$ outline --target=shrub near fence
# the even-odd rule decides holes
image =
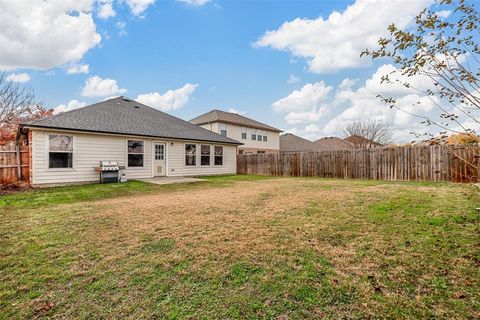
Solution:
[[[0,184],[4,184],[15,183],[21,181],[29,181],[29,163],[28,146],[22,146],[18,147],[14,146],[10,146],[0,146]]]
[[[369,149],[357,149],[299,153],[239,155],[237,159],[237,173],[242,174],[281,176],[296,176],[355,179],[395,180],[412,181],[442,181],[465,182],[480,182],[479,162],[480,148],[476,147],[470,147],[437,145],[435,146],[392,147]]]

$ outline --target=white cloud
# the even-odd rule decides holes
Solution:
[[[191,6],[201,6],[206,4],[211,1],[209,0],[178,0],[176,1],[181,2]]]
[[[310,111],[293,112],[289,112],[284,118],[285,120],[288,124],[292,124],[309,123],[317,122],[322,118],[329,113],[329,111],[327,107],[323,106],[318,108],[314,108]]]
[[[329,104],[334,108],[341,111],[325,125],[323,132],[326,135],[342,135],[343,128],[349,123],[359,120],[365,120],[369,119],[381,121],[394,128],[396,139],[400,141],[407,141],[413,138],[409,134],[410,131],[424,129],[424,125],[420,124],[422,120],[411,114],[428,115],[435,107],[435,103],[439,103],[438,99],[434,97],[421,96],[413,89],[409,89],[404,87],[399,84],[393,84],[381,83],[382,76],[389,74],[391,79],[403,82],[406,76],[397,75],[396,73],[392,74],[396,69],[393,65],[387,64],[379,67],[371,77],[365,81],[364,85],[356,90],[352,90],[350,86],[344,86],[340,85],[333,100]],[[413,86],[426,89],[431,83],[419,77],[411,77],[408,80]],[[391,109],[386,105],[376,96],[381,95],[396,98],[398,108]]]
[[[452,12],[453,11],[447,10],[443,10],[435,13],[441,18],[445,18],[444,19],[449,17]]]
[[[87,79],[81,93],[82,96],[91,97],[99,97],[115,95],[120,95],[126,92],[127,90],[119,87],[116,80],[108,78],[103,79],[97,76],[94,76]]]
[[[347,78],[343,80],[342,81],[339,85],[339,89],[344,90],[351,90],[351,89],[358,81],[358,79],[353,79]]]
[[[325,73],[334,72],[341,69],[357,67],[363,67],[371,65],[371,59],[360,58],[360,53],[366,48],[376,48],[378,38],[386,35],[388,25],[394,23],[400,28],[406,27],[422,9],[428,6],[433,0],[404,1],[400,0],[358,0],[342,12],[334,12],[326,19],[320,17],[316,19],[299,18],[284,23],[276,30],[266,32],[254,45],[261,47],[269,47],[290,52],[294,57],[302,57],[307,59],[310,72]]]
[[[30,81],[30,79],[31,79],[29,75],[25,73],[21,73],[19,74],[11,73],[13,74],[9,74],[6,78],[7,81],[17,82],[24,83]]]
[[[246,114],[246,112],[243,112],[233,108],[229,108],[228,111],[228,112],[237,114],[242,115]]]
[[[74,63],[69,66],[68,67],[66,73],[69,74],[85,74],[89,73],[89,65],[87,64],[80,64]]]
[[[86,104],[85,102],[81,102],[77,100],[74,99],[74,100],[69,101],[66,105],[62,104],[58,106],[54,109],[54,113],[56,114],[73,110],[78,109],[82,107],[86,106]]]
[[[288,84],[292,84],[296,83],[300,81],[299,77],[295,76],[296,75],[291,74],[288,79],[287,82]]]
[[[18,68],[28,68],[46,70],[73,61],[79,61],[88,50],[95,46],[101,41],[101,37],[96,31],[96,27],[92,17],[92,0],[34,1],[18,1],[0,0],[0,69],[7,70]]]
[[[295,90],[286,97],[277,101],[272,104],[273,109],[277,112],[287,112],[287,114],[284,118],[287,123],[292,124],[317,122],[325,115],[328,113],[328,108],[322,105],[322,102],[327,98],[328,94],[332,91],[333,87],[327,85],[322,81],[319,82],[307,84],[299,90]]]
[[[126,0],[126,2],[134,16],[141,16],[147,9],[150,5],[154,4],[156,0]]]
[[[127,35],[126,28],[126,23],[123,21],[118,21],[116,24],[116,26],[118,30],[118,34],[120,37],[125,36]]]
[[[112,0],[99,0],[98,7],[97,16],[102,19],[107,19],[116,15],[116,13],[113,8],[112,2],[114,1]]]
[[[305,139],[312,141],[316,140],[322,137],[322,128],[315,124],[310,124],[303,128],[303,129],[295,127],[290,129],[286,130],[287,133],[291,133],[295,135],[299,136]]]
[[[198,84],[194,84],[186,83],[183,87],[173,90],[169,90],[162,94],[158,92],[154,92],[143,94],[138,95],[136,100],[151,107],[165,111],[167,111],[181,108],[185,105],[190,101],[191,96],[198,86]]]
[[[320,102],[324,100],[333,87],[327,85],[322,81],[313,84],[309,83],[303,86],[300,90],[296,90],[291,93],[286,97],[279,100],[273,103],[273,107],[275,111],[279,112],[296,111],[302,111],[309,110],[313,107],[317,107]]]

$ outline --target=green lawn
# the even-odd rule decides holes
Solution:
[[[203,182],[172,185],[156,185],[135,181],[119,184],[50,188],[0,197],[0,319],[33,318],[130,318],[191,319],[406,318],[480,318],[480,217],[480,195],[471,185],[314,179],[310,178],[273,178],[249,176],[205,177]]]

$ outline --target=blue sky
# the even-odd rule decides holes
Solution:
[[[0,0],[0,47],[14,47],[22,50],[0,49],[0,67],[18,81],[28,82],[44,105],[63,112],[113,96],[125,95],[187,120],[215,108],[226,110],[233,109],[255,119],[311,139],[332,135],[342,136],[342,128],[346,123],[360,119],[373,118],[381,120],[395,128],[397,140],[406,140],[412,128],[412,119],[389,111],[376,100],[379,72],[394,68],[389,61],[372,62],[367,58],[359,60],[360,51],[366,47],[372,47],[391,21],[406,27],[420,9],[431,4],[429,0],[286,1],[158,0],[96,0],[34,1],[11,2]],[[38,22],[25,26],[20,19]]]

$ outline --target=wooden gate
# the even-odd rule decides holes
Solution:
[[[29,181],[29,176],[30,172],[29,167],[29,153],[28,146],[21,146],[7,145],[5,146],[0,146],[0,184],[5,184],[16,183],[20,181]]]

